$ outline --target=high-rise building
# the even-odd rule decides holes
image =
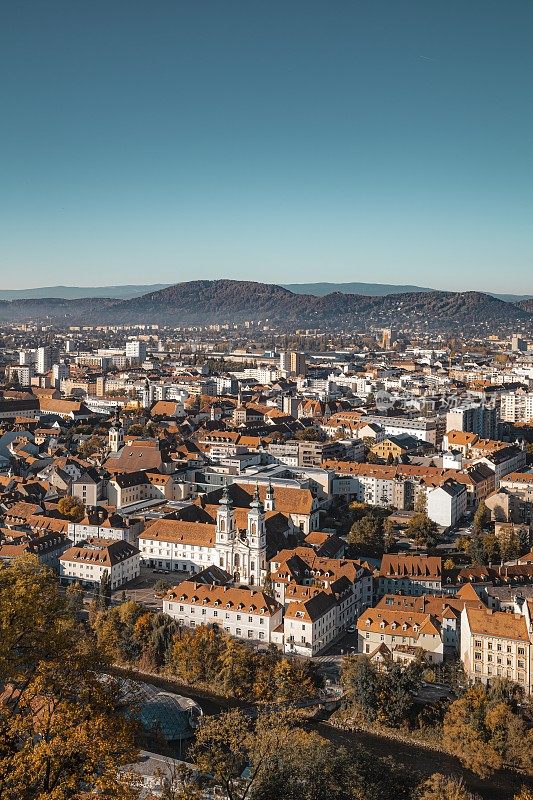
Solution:
[[[381,343],[381,347],[386,350],[390,349],[394,341],[394,333],[392,328],[385,328],[382,330]]]
[[[290,355],[290,360],[289,369],[290,373],[294,375],[305,376],[307,371],[306,362],[304,353],[295,351],[291,351],[289,355]]]
[[[513,334],[511,342],[511,348],[513,352],[526,352],[528,348],[527,341],[521,338],[518,334]]]
[[[36,369],[37,373],[42,375],[48,373],[51,368],[51,348],[48,346],[44,346],[37,349],[36,365]]]
[[[136,360],[141,363],[146,360],[146,346],[145,342],[138,340],[131,340],[126,342],[126,358]]]
[[[287,394],[282,396],[282,411],[287,414],[296,418],[298,417],[298,406],[301,401],[302,400],[298,397]]]
[[[279,352],[279,368],[281,372],[289,372],[290,368],[290,352]]]
[[[69,370],[68,366],[63,362],[58,363],[54,363],[52,366],[52,382],[54,387],[59,389],[61,385],[61,381],[65,380],[69,375]]]
[[[36,356],[35,351],[25,350],[21,350],[19,353],[19,365],[23,365],[26,366],[35,364]]]
[[[453,430],[473,433],[483,438],[493,439],[497,438],[498,430],[498,421],[496,408],[475,404],[459,406],[450,411],[446,415],[446,433]]]
[[[525,423],[529,424],[533,419],[533,392],[527,392],[523,391],[511,392],[502,394],[500,408],[500,417],[503,422],[520,423]]]

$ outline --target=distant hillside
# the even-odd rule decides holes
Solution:
[[[369,324],[383,325],[424,323],[430,328],[470,327],[474,325],[511,323],[531,319],[528,311],[483,293],[418,292],[377,297],[336,292],[321,296],[295,294],[281,286],[244,281],[219,280],[182,283],[136,298],[116,304],[104,313],[118,322],[142,322],[149,320],[163,324],[199,324],[247,320],[270,320],[282,325],[313,327],[320,324],[345,327],[363,327]]]
[[[99,287],[83,287],[59,286],[23,289],[0,290],[0,299],[7,300],[26,298],[43,299],[43,298],[66,299],[93,298],[101,297],[108,298],[127,299],[150,292],[156,291],[167,286],[169,284],[154,284],[152,285],[130,285]]]
[[[433,330],[471,329],[533,321],[533,314],[530,308],[502,301],[490,295],[479,292],[458,293],[429,291],[378,296],[334,292],[323,296],[296,294],[281,286],[247,281],[219,280],[215,281],[201,280],[177,284],[127,300],[108,298],[86,298],[74,300],[52,298],[0,301],[0,321],[29,320],[54,320],[71,324],[143,324],[198,325],[249,320],[269,321],[285,328],[322,326],[363,330],[372,325],[380,327],[388,325],[426,327]]]
[[[316,283],[292,284],[282,285],[296,294],[307,294],[321,296],[336,292],[347,294],[358,294],[372,296],[385,296],[393,294],[418,293],[426,293],[438,291],[427,287],[420,287],[412,285],[397,285],[366,283],[361,282],[335,283],[320,282]],[[514,303],[532,298],[533,295],[502,294],[487,292],[487,294],[502,300]]]
[[[533,314],[533,299],[524,299],[517,303],[518,306],[522,309],[528,312]]]
[[[130,285],[99,287],[83,287],[61,286],[11,290],[0,290],[0,300],[29,299],[42,299],[46,298],[63,299],[98,298],[110,298],[120,300],[127,300],[132,298],[154,293],[169,286],[169,284],[155,284],[151,285]],[[358,282],[338,283],[318,282],[316,283],[288,284],[281,286],[293,293],[302,295],[323,296],[337,292],[345,294],[354,294],[375,297],[400,294],[430,293],[436,290],[426,287],[420,287],[412,285],[394,285]],[[533,295],[519,295],[487,293],[499,299],[514,303],[532,298]]]
[[[391,294],[428,292],[435,291],[430,288],[411,285],[393,285],[358,282],[338,283],[319,282],[315,283],[306,283],[286,284],[282,286],[296,294],[305,294],[321,296],[336,292],[340,292],[346,294],[356,294],[372,296],[383,296]]]

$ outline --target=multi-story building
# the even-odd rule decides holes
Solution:
[[[533,419],[533,392],[529,392],[522,390],[502,394],[500,402],[500,417],[502,422],[521,423],[530,423]]]
[[[306,358],[304,353],[295,351],[291,351],[289,354],[289,370],[291,374],[298,376],[305,376],[307,372]]]
[[[424,555],[397,555],[385,554],[382,559],[379,571],[377,592],[379,597],[388,594],[406,594],[410,595],[437,594],[448,591],[453,594],[456,588],[449,584],[443,569],[441,557]]]
[[[267,565],[266,555],[267,547],[265,519],[265,512],[257,491],[253,496],[247,516],[246,530],[238,530],[236,511],[227,492],[223,491],[216,517],[216,524],[163,519],[155,521],[139,537],[139,545],[143,562],[152,567],[163,567],[173,571],[187,571],[193,574],[213,564],[227,571],[236,583],[259,584],[266,573]]]
[[[68,378],[69,372],[68,366],[63,362],[58,363],[54,363],[52,366],[52,384],[55,388],[60,389],[62,381]]]
[[[143,363],[146,359],[146,346],[145,342],[135,339],[126,342],[125,352],[127,360],[132,360],[139,363]]]
[[[328,648],[344,629],[339,624],[339,600],[333,592],[320,591],[307,599],[290,602],[285,611],[283,623],[284,652],[291,654],[313,656]]]
[[[65,551],[60,557],[60,577],[63,583],[79,582],[82,586],[93,588],[99,585],[105,573],[107,573],[111,590],[115,590],[140,575],[140,556],[138,548],[126,541],[107,540],[100,538],[88,539],[85,544],[72,547]]]
[[[36,370],[38,374],[42,375],[47,373],[50,371],[52,362],[51,359],[51,348],[48,346],[42,346],[37,349],[36,356]]]
[[[426,508],[429,518],[442,527],[449,528],[457,524],[467,512],[467,491],[465,485],[451,480],[433,488],[428,488],[426,495]]]
[[[498,677],[506,678],[522,686],[527,695],[533,694],[533,602],[522,599],[515,603],[515,613],[465,607],[462,613],[461,626],[461,657],[465,671],[470,681],[487,684]]]
[[[191,628],[207,625],[213,626],[237,638],[269,644],[273,641],[273,632],[282,625],[283,615],[283,608],[276,600],[264,592],[256,589],[239,588],[226,585],[220,586],[189,581],[184,581],[169,591],[163,599],[163,611],[178,621],[180,625]]]
[[[471,404],[456,407],[446,414],[446,431],[461,431],[474,433],[483,438],[488,439],[496,439],[498,430],[498,421],[496,408],[486,406],[482,404]]]
[[[444,641],[441,622],[430,613],[387,608],[380,606],[366,610],[357,621],[358,639],[358,651],[371,656],[379,650],[383,653],[385,647],[393,660],[410,660],[418,652],[423,653],[426,660],[432,663],[441,663],[444,657]]]

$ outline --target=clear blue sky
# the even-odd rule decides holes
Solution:
[[[2,289],[62,283],[76,285],[169,282],[199,278],[232,277],[288,283],[329,280],[410,283],[441,288],[533,293],[533,2],[527,0],[189,0],[5,0],[0,6],[0,269]]]

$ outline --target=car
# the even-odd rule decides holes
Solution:
[[[356,629],[356,627],[354,623],[347,628],[347,633],[355,633]]]

